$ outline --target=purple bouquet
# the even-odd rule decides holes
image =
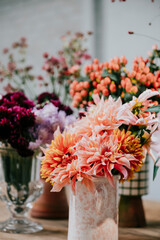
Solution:
[[[71,124],[75,121],[75,117],[73,116],[73,112],[71,108],[62,104],[57,96],[53,93],[43,92],[37,99],[38,103],[37,107],[33,107],[33,111],[36,117],[36,124],[35,137],[36,141],[32,142],[30,142],[30,148],[34,150],[40,146],[42,146],[47,143],[48,144],[52,141],[54,132],[55,132],[58,127],[62,132],[66,126]]]
[[[10,146],[17,150],[18,154],[24,157],[32,156],[39,147],[51,142],[55,131],[58,127],[62,132],[66,126],[74,121],[74,117],[70,108],[62,104],[59,100],[57,96],[53,94],[45,93],[41,94],[38,98],[38,105],[36,106],[33,101],[29,100],[22,92],[13,92],[5,95],[1,97],[0,102],[0,141],[7,146],[11,145]]]

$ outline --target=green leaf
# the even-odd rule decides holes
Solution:
[[[110,77],[111,80],[115,82],[119,82],[117,81],[119,80],[116,74],[112,73],[110,73],[106,70],[105,69],[101,76],[104,77],[108,77],[106,76]]]
[[[109,74],[107,70],[104,70],[101,76],[104,77],[108,76],[108,74]]]
[[[52,76],[50,78],[53,85],[54,85],[55,78]]]
[[[82,82],[87,81],[89,82],[91,80],[87,77],[85,77],[81,76],[77,78],[78,83],[79,82],[80,82],[84,81]]]
[[[158,106],[153,106],[147,109],[146,112],[149,111],[149,112],[153,112],[157,113],[160,112],[160,105],[156,105]]]
[[[124,102],[128,102],[131,101],[133,96],[131,96],[133,95],[129,93],[125,93],[124,98]]]
[[[16,68],[15,71],[14,71],[17,76],[19,73],[19,72]]]
[[[154,181],[157,174],[157,172],[159,168],[159,166],[156,166],[157,162],[159,161],[160,157],[158,157],[154,165],[153,174],[153,179]]]

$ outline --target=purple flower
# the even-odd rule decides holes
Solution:
[[[59,99],[54,93],[45,92],[41,94],[40,94],[37,99],[37,103],[40,104],[44,103],[48,101],[52,103],[52,104],[58,108],[58,111],[62,110],[66,112],[66,115],[70,115],[74,113],[73,112],[71,108],[70,107],[63,104],[61,102]]]
[[[66,127],[69,125],[73,124],[74,123],[76,119],[75,119],[74,115],[68,115],[67,117],[66,112],[62,111],[59,111],[59,126],[61,131],[63,131],[65,128]]]
[[[23,148],[21,149],[27,149],[29,145],[29,143],[24,137],[20,136],[19,137],[17,133],[16,135],[11,135],[10,139],[9,137],[9,142],[11,145],[13,147],[17,149]]]
[[[35,151],[33,150],[40,148],[38,147],[42,145],[42,141],[40,139],[36,139],[38,140],[35,140],[35,142],[30,142],[29,145],[29,149]]]
[[[50,102],[55,106],[58,108],[59,108],[61,104],[60,100],[55,100],[51,99]]]
[[[11,118],[12,114],[12,110],[10,107],[9,109],[5,106],[0,106],[0,118],[1,120],[4,116],[5,117],[9,119]]]
[[[20,155],[24,157],[32,156],[35,153],[30,149],[29,148],[29,143],[24,137],[16,135],[12,136],[11,136],[9,140],[10,145],[14,148],[16,149],[19,154]]]
[[[8,100],[8,99],[3,97],[0,101],[0,106],[3,106],[9,108],[13,108],[11,107],[15,106],[15,102],[12,102]]]
[[[58,111],[62,111],[61,110],[67,113],[66,114],[66,115],[70,115],[74,113],[73,112],[72,109],[68,106],[66,106],[63,104],[58,100],[51,100],[51,103],[55,105],[58,109]]]
[[[0,121],[0,140],[7,140],[11,133],[11,131],[13,127],[9,119],[5,118],[2,118]]]
[[[0,105],[7,106],[9,108],[15,106],[15,105],[27,108],[27,109],[35,107],[34,106],[34,102],[30,100],[28,100],[26,96],[21,92],[16,92],[12,93],[9,93],[3,96],[0,101]]]
[[[7,94],[0,99],[0,140],[11,145],[11,146],[17,150],[18,154],[24,157],[31,156],[34,154],[34,150],[38,148],[41,145],[49,144],[52,141],[54,133],[59,126],[60,131],[63,131],[66,125],[71,124],[74,120],[73,115],[66,115],[72,112],[70,108],[62,104],[54,93],[51,94],[46,92],[40,96],[39,100],[40,102],[46,100],[46,98],[53,102],[42,104],[41,108],[37,108],[33,105],[32,101],[28,100],[25,95],[21,92]]]
[[[66,112],[63,111],[50,102],[50,103],[47,104],[43,106],[45,107],[39,109],[35,108],[32,110],[34,113],[36,117],[36,122],[35,120],[36,125],[35,130],[35,135],[36,141],[34,141],[30,142],[29,147],[29,148],[34,149],[40,146],[41,145],[49,144],[52,141],[54,133],[57,129],[59,126],[60,131],[63,131],[66,125],[72,123],[75,119],[73,116],[73,115],[66,116]],[[61,104],[60,101],[56,101],[57,105]]]
[[[33,155],[33,151],[29,149],[29,143],[33,137],[33,133],[35,125],[35,116],[33,112],[32,113],[32,109],[34,105],[32,101],[28,100],[26,96],[21,92],[17,92],[13,93],[10,93],[3,96],[0,101],[0,139],[2,142],[9,143],[12,147],[16,149],[18,153],[22,156],[29,156]]]
[[[66,115],[70,115],[73,114],[73,110],[68,106],[63,105],[63,107],[64,108],[60,109],[66,112]]]
[[[18,112],[16,117],[18,118],[16,119],[18,124],[22,127],[20,128],[26,128],[33,127],[35,123],[35,116],[33,112],[31,112],[31,109],[29,109],[21,108],[21,111]]]
[[[46,101],[50,101],[51,99],[55,100],[59,100],[59,99],[54,93],[44,92],[38,96],[37,101],[38,104],[45,103]]]

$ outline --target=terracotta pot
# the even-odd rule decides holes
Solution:
[[[145,215],[143,205],[141,196],[122,196],[120,197],[119,208],[119,226],[122,227],[127,227],[131,228],[131,227],[135,228],[140,227],[145,227],[146,225]]]
[[[146,226],[146,223],[144,210],[142,200],[142,196],[148,194],[149,180],[149,163],[148,154],[144,163],[140,171],[135,173],[133,179],[129,181],[127,181],[122,184],[120,184],[119,191],[120,195],[119,212],[119,223],[120,227],[142,227]]]
[[[42,180],[44,183],[44,189],[43,193],[40,197],[34,204],[30,214],[31,214],[31,216],[36,218],[53,219],[67,219],[68,217],[68,206],[67,199],[65,191],[65,189],[62,189],[61,192],[50,192],[52,187],[50,183],[47,183]]]

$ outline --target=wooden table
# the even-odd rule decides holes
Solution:
[[[120,228],[119,231],[119,240],[160,240],[160,202],[156,202],[144,201],[144,206],[146,215],[147,223],[148,226],[145,228]],[[34,219],[35,221],[40,223],[44,226],[44,230],[38,233],[32,234],[13,234],[1,233],[0,231],[0,240],[28,240],[30,237],[30,240],[63,240],[67,239],[67,227],[68,223],[66,220],[60,221],[50,220],[46,220]],[[6,219],[9,215],[7,210],[6,210],[5,206],[1,201],[0,204],[0,221],[6,220]]]

